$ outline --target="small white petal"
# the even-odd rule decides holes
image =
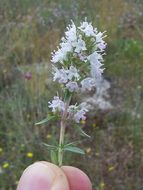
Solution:
[[[76,44],[76,47],[74,51],[77,53],[79,53],[86,50],[86,44],[85,43],[81,38],[80,36],[80,40],[79,38]]]
[[[53,81],[58,81],[60,83],[67,83],[68,79],[68,77],[67,73],[65,69],[58,69],[55,67],[54,66],[54,70],[53,75],[54,73]]]
[[[83,32],[84,32],[87,37],[93,36],[91,37],[96,37],[96,29],[93,28],[92,24],[85,21],[86,22],[82,22],[80,27],[77,27]]]
[[[69,90],[71,92],[73,92],[77,90],[78,89],[78,85],[77,82],[71,81],[67,83],[66,86]]]
[[[81,108],[81,109],[77,111],[74,115],[74,119],[76,123],[79,123],[81,119],[82,120],[86,120],[86,116],[85,115],[87,111],[88,113],[88,110],[84,108]]]
[[[69,80],[76,79],[74,80],[79,80],[80,79],[80,75],[78,73],[78,69],[77,71],[76,67],[72,66],[71,65],[68,71],[67,70],[68,78]]]
[[[82,89],[82,91],[86,91],[87,90],[91,91],[94,86],[95,88],[96,82],[95,84],[95,79],[93,78],[88,77],[84,79],[81,81]]]
[[[91,75],[92,77],[97,79],[100,78],[101,78],[102,74],[104,69],[102,68],[101,68],[103,64],[101,63],[103,60],[102,55],[96,52],[93,53],[89,56],[88,57],[89,63],[90,61],[91,69]]]
[[[69,29],[65,32],[66,38],[67,40],[72,42],[77,40],[76,27],[74,23],[72,22],[73,23],[66,28]]]
[[[64,111],[65,109],[65,103],[61,100],[60,99],[58,96],[55,96],[53,100],[51,101],[53,102],[49,102],[49,106],[47,107],[52,108],[52,112],[56,112],[57,110],[60,111]]]
[[[74,105],[70,105],[68,109],[69,116],[74,119],[75,122],[78,123],[81,121],[79,120],[85,120],[86,118],[85,114],[89,111],[85,108],[84,103],[83,105],[79,106],[81,105],[78,106]]]

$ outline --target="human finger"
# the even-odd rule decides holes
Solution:
[[[63,171],[57,166],[53,164],[46,162],[37,162],[28,167],[23,173],[21,177],[18,185],[17,190],[70,190],[69,187],[69,185],[66,177]]]
[[[68,180],[69,185],[70,189],[71,190],[92,190],[92,186],[91,181],[90,181],[88,176],[81,170],[75,167],[69,166],[62,166],[62,170],[63,170]]]

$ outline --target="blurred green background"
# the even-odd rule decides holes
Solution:
[[[19,178],[25,168],[30,164],[38,160],[50,160],[49,151],[42,145],[42,141],[51,144],[56,142],[58,138],[59,130],[55,123],[50,123],[49,125],[35,126],[35,123],[47,116],[48,110],[48,102],[53,95],[57,91],[57,87],[50,84],[50,67],[51,52],[56,48],[65,29],[71,19],[76,23],[83,21],[85,17],[97,27],[99,31],[107,31],[107,36],[106,40],[108,44],[106,57],[104,55],[106,71],[105,69],[104,77],[110,82],[111,88],[109,89],[110,101],[113,106],[109,111],[98,110],[96,114],[83,125],[84,130],[92,136],[89,140],[80,136],[80,146],[88,153],[84,156],[65,155],[65,164],[73,165],[82,169],[89,175],[92,182],[94,190],[143,190],[143,84],[143,0],[0,0],[0,190],[12,190],[16,189]],[[76,137],[75,132],[69,128],[71,136],[67,134],[68,139]]]

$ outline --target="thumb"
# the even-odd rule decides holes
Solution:
[[[63,171],[57,166],[53,164],[46,162],[37,162],[28,167],[23,173],[21,177],[18,185],[17,190],[70,190],[69,187],[67,179]]]

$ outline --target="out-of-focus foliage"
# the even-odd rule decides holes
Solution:
[[[106,111],[100,111],[93,117],[83,124],[83,129],[93,138],[88,142],[81,137],[81,145],[87,154],[84,158],[77,159],[71,156],[67,157],[66,163],[74,165],[86,171],[89,175],[93,184],[93,189],[98,190],[108,189],[113,190],[141,190],[143,187],[143,149],[142,147],[143,141],[143,81],[143,8],[142,1],[136,0],[84,0],[29,0],[1,0],[0,3],[0,190],[12,190],[16,188],[16,185],[23,170],[30,164],[38,160],[49,160],[49,153],[42,143],[55,144],[58,138],[59,127],[54,123],[50,123],[49,125],[35,126],[35,123],[45,118],[48,113],[48,101],[57,90],[56,86],[51,85],[50,72],[50,63],[51,53],[57,46],[65,28],[71,19],[77,23],[87,17],[88,21],[92,21],[94,25],[102,31],[107,30],[107,36],[106,40],[108,44],[107,53],[105,57],[105,66],[106,68],[104,77],[111,83],[110,95],[113,109]],[[71,138],[76,135],[69,127],[68,130],[70,135],[66,138]]]

